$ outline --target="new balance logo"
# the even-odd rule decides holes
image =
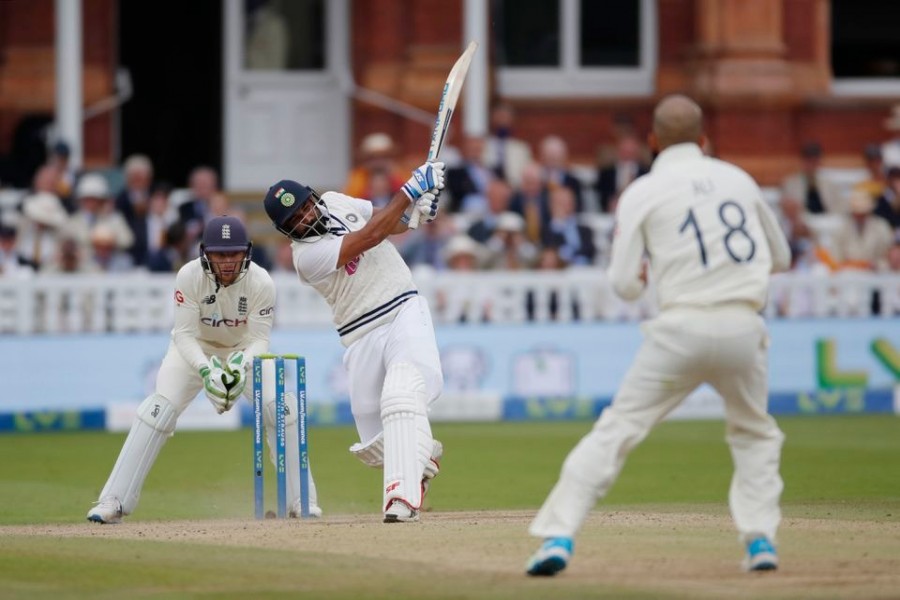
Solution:
[[[213,295],[209,295],[202,298],[201,303],[206,304],[214,304],[216,300],[216,294],[211,294]]]

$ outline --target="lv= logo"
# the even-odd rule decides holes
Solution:
[[[827,338],[816,340],[816,364],[818,385],[820,389],[851,388],[867,388],[869,373],[865,370],[860,369],[848,370],[842,370],[837,363],[837,344],[835,340]],[[895,381],[900,383],[900,352],[886,338],[875,338],[870,345],[870,351],[886,370],[891,373]]]

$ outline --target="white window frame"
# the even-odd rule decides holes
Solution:
[[[640,0],[640,64],[636,67],[580,67],[580,30],[578,18],[582,2],[595,0],[560,0],[561,26],[560,45],[561,67],[543,68],[500,66],[496,71],[499,91],[505,97],[518,98],[650,96],[654,94],[658,47],[657,0]]]

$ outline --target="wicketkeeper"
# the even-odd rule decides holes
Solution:
[[[175,321],[168,350],[158,372],[155,392],[143,401],[123,447],[97,503],[87,514],[88,520],[100,523],[117,523],[136,508],[144,481],[165,441],[173,435],[179,416],[202,389],[220,415],[231,409],[245,390],[249,364],[255,355],[267,353],[274,315],[275,287],[269,273],[251,261],[252,246],[245,227],[239,219],[229,216],[211,218],[203,232],[199,257],[183,266],[176,275],[175,304]],[[275,430],[274,364],[264,364],[264,417],[271,459],[275,463]],[[300,517],[299,453],[287,452],[287,490],[291,517]],[[286,394],[286,445],[293,448],[298,442],[296,396]],[[315,486],[310,474],[310,515],[321,516]]]

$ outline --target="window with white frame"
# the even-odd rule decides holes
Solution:
[[[879,0],[831,0],[831,64],[834,77],[833,90],[836,94],[882,96],[900,96],[900,2]]]
[[[601,97],[649,95],[654,92],[657,44],[657,9],[655,0],[528,0],[491,0],[491,23],[499,91],[506,97]]]

